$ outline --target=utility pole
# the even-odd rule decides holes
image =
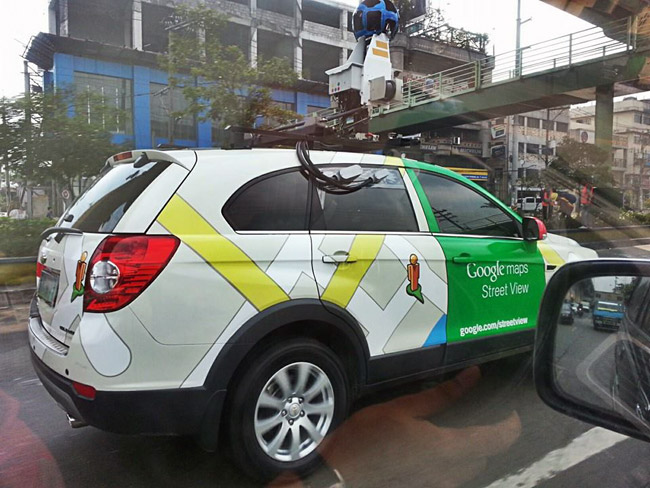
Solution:
[[[521,44],[521,25],[533,19],[530,17],[522,22],[521,17],[521,0],[517,0],[517,7],[516,30],[516,40],[515,61],[516,67],[515,65],[516,76],[522,76],[522,67]]]
[[[31,87],[31,80],[29,70],[28,61],[24,59],[24,79],[25,109],[25,129],[26,141],[25,162],[27,167],[31,168],[32,150],[32,138]],[[25,192],[27,196],[27,216],[31,219],[33,215],[32,200],[32,190],[27,180],[25,180]]]

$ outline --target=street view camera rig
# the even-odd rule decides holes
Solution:
[[[399,18],[398,11],[391,0],[363,0],[353,14],[353,29],[357,44],[345,63],[326,72],[329,77],[329,92],[332,102],[332,107],[307,116],[302,120],[269,130],[233,128],[233,132],[240,132],[240,144],[246,132],[255,139],[255,146],[292,145],[301,140],[324,147],[333,147],[354,151],[374,151],[385,149],[386,141],[379,141],[377,137],[368,133],[368,120],[372,109],[396,101],[402,101],[402,81],[398,72],[393,69],[390,58],[390,42],[398,32]]]

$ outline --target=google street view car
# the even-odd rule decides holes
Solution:
[[[30,309],[29,336],[33,364],[46,389],[76,425],[91,425],[111,432],[195,435],[206,449],[216,449],[219,436],[226,440],[238,464],[266,479],[288,468],[302,474],[317,465],[319,443],[345,418],[350,402],[371,388],[531,350],[540,300],[548,277],[566,262],[596,257],[596,253],[566,238],[548,234],[539,220],[521,217],[477,185],[444,168],[401,158],[348,153],[311,151],[302,144],[296,150],[260,149],[241,151],[206,150],[134,151],[113,156],[98,179],[43,236],[37,267],[38,290]]]

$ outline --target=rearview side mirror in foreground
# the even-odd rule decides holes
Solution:
[[[601,259],[569,263],[558,270],[548,283],[540,308],[534,351],[534,375],[537,391],[543,401],[556,410],[575,418],[650,442],[650,260]]]

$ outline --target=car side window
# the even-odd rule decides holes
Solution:
[[[470,188],[452,179],[424,171],[417,171],[418,178],[435,215],[441,233],[482,235],[502,237],[520,237],[520,230],[514,218],[508,214],[494,202]]]
[[[317,197],[312,212],[311,230],[351,231],[358,232],[415,232],[419,230],[410,199],[399,171],[393,168],[379,168],[365,167],[361,176],[356,180],[361,181],[369,177],[380,169],[387,172],[387,176],[377,183],[363,188],[352,193],[338,194],[317,189]],[[322,169],[327,173],[335,174],[341,167],[330,167]]]
[[[244,186],[231,197],[224,207],[223,214],[235,231],[298,231],[307,230],[309,181],[297,170],[288,171],[265,176]]]

